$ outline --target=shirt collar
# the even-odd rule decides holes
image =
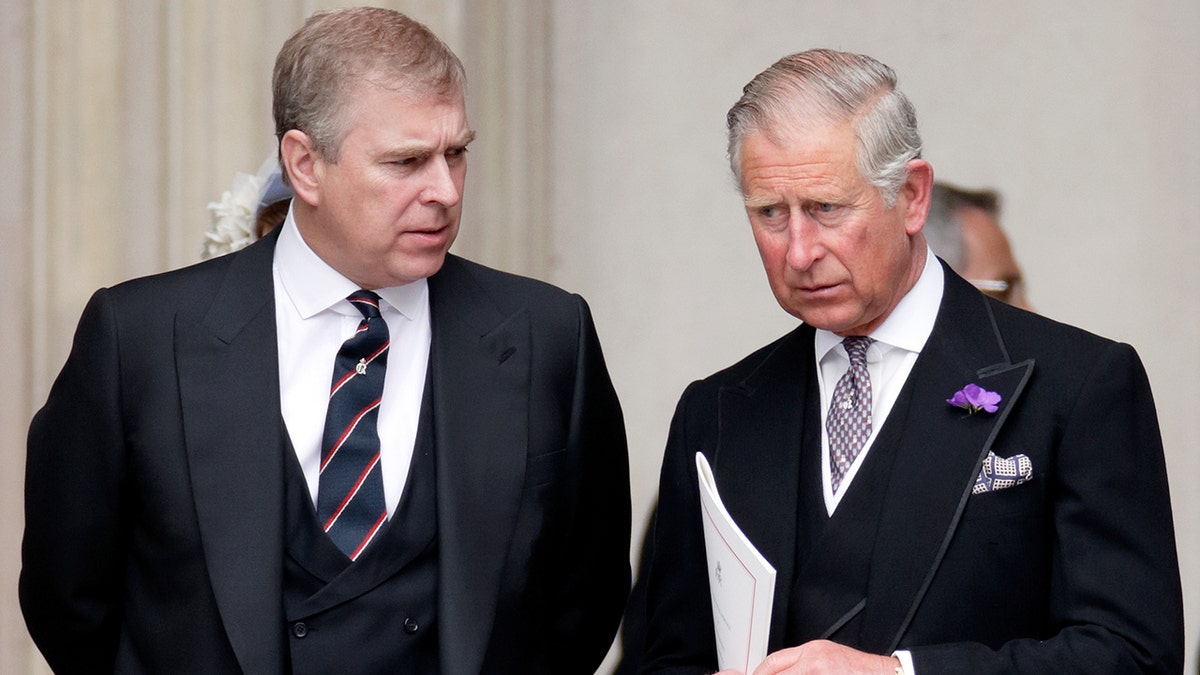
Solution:
[[[940,263],[931,250],[927,247],[924,267],[916,283],[900,301],[881,325],[868,335],[883,347],[894,347],[917,353],[922,350],[932,331],[941,302],[944,289],[944,272]],[[822,360],[844,339],[829,330],[817,329],[815,335],[815,348],[818,361]]]
[[[347,315],[357,315],[357,311],[345,298],[359,289],[358,285],[339,273],[318,256],[305,242],[296,225],[290,208],[278,240],[274,256],[274,266],[287,296],[303,319],[307,319],[323,311],[330,309]],[[419,316],[427,295],[427,279],[421,279],[408,284],[374,290],[386,303],[410,320]]]

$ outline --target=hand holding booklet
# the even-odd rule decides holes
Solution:
[[[776,573],[774,568],[753,545],[733,520],[720,499],[712,471],[704,455],[698,452],[696,459],[708,571],[719,668],[749,673],[766,658]]]

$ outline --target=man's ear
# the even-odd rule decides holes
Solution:
[[[900,193],[905,211],[905,229],[909,236],[916,235],[923,227],[931,200],[932,187],[934,178],[932,166],[926,161],[919,159],[910,160],[907,166],[907,176]]]
[[[323,175],[324,163],[321,157],[314,148],[310,136],[299,130],[293,129],[286,132],[280,140],[280,153],[281,161],[296,196],[310,206],[317,206],[319,202],[321,179]]]

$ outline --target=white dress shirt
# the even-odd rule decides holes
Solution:
[[[302,238],[289,211],[275,249],[273,268],[282,416],[315,506],[317,498],[321,445],[335,358],[341,344],[353,334],[363,315],[345,298],[360,288],[320,259]],[[394,513],[405,485],[413,455],[430,350],[431,334],[428,283],[424,279],[406,285],[373,290],[381,296],[380,311],[389,329],[390,342],[384,388],[377,426],[381,444],[381,460],[384,492],[389,518]]]
[[[884,322],[868,336],[874,340],[867,352],[867,364],[872,387],[872,428],[870,436],[841,481],[839,489],[835,494],[832,487],[829,444],[825,427],[835,385],[849,367],[849,358],[839,336],[829,331],[818,329],[815,335],[815,352],[821,401],[822,477],[827,514],[832,515],[857,473],[892,408],[933,328],[943,293],[944,273],[933,253],[927,249],[926,264],[913,288],[903,297]]]

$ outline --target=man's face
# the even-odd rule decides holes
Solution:
[[[400,285],[431,276],[439,270],[458,231],[466,169],[466,147],[474,135],[467,126],[463,97],[441,98],[429,94],[422,97],[365,80],[351,88],[348,98],[352,103],[342,112],[345,132],[336,164],[314,155],[312,161],[311,218],[296,221],[307,243],[321,258],[346,277],[368,289]]]
[[[1006,286],[1005,290],[989,290],[985,285],[984,292],[1012,305],[1031,310],[1024,292],[1022,274],[1013,254],[1007,237],[994,217],[984,210],[976,207],[966,207],[959,210],[956,215],[962,224],[963,262],[961,276],[974,282],[1003,282]]]
[[[880,325],[920,275],[925,257],[925,242],[918,234],[923,224],[932,174],[928,164],[917,159],[909,163],[909,176],[894,206],[888,209],[877,189],[864,181],[855,163],[856,137],[849,122],[791,127],[780,135],[784,140],[777,144],[762,133],[752,133],[742,141],[740,156],[743,195],[751,226],[772,289],[782,308],[809,324],[842,335],[866,335]]]

